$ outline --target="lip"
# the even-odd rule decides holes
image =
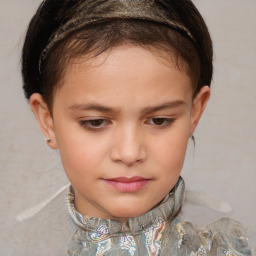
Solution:
[[[119,177],[108,179],[104,179],[105,182],[116,189],[121,192],[127,193],[131,193],[136,192],[143,188],[143,187],[151,180],[143,177],[135,176],[137,177]]]

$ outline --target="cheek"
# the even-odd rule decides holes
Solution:
[[[61,157],[63,166],[71,182],[75,179],[80,179],[78,178],[89,180],[99,174],[100,168],[104,160],[107,153],[106,145],[106,141],[100,140],[95,141],[95,136],[89,136],[81,129],[74,129],[70,128],[67,132],[65,129],[58,129],[57,132],[58,136],[57,136],[59,147]]]
[[[173,130],[166,136],[159,141],[158,142],[157,148],[156,146],[155,149],[156,160],[161,168],[162,171],[174,174],[175,173],[180,173],[182,168],[186,152],[188,140],[189,138],[189,126],[184,126],[178,127],[174,130]]]

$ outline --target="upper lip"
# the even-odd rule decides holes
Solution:
[[[119,177],[107,179],[105,180],[116,182],[122,182],[126,183],[138,181],[145,180],[149,180],[148,178],[137,176],[133,176],[135,177]]]

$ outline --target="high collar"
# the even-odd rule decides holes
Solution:
[[[70,215],[74,223],[82,229],[89,231],[96,232],[100,226],[104,225],[107,229],[109,234],[113,236],[118,236],[123,233],[135,235],[140,233],[144,230],[157,223],[172,219],[178,214],[180,210],[184,200],[185,188],[184,180],[180,177],[173,189],[171,191],[164,199],[160,204],[145,214],[139,217],[129,218],[127,222],[123,223],[115,220],[108,219],[104,219],[92,217],[88,218],[83,217],[75,208],[74,203],[75,196],[74,195],[74,190],[71,186],[66,201]]]

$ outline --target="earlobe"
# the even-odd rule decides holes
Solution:
[[[192,107],[191,118],[191,127],[190,134],[193,134],[196,127],[203,113],[209,99],[210,95],[210,90],[209,86],[203,86],[195,97],[193,101]]]
[[[57,149],[58,145],[56,140],[53,122],[53,119],[50,111],[46,103],[42,97],[42,95],[38,93],[35,93],[31,95],[30,100],[30,105],[33,112],[40,126],[41,130],[46,138],[47,138],[47,145],[53,149]]]

